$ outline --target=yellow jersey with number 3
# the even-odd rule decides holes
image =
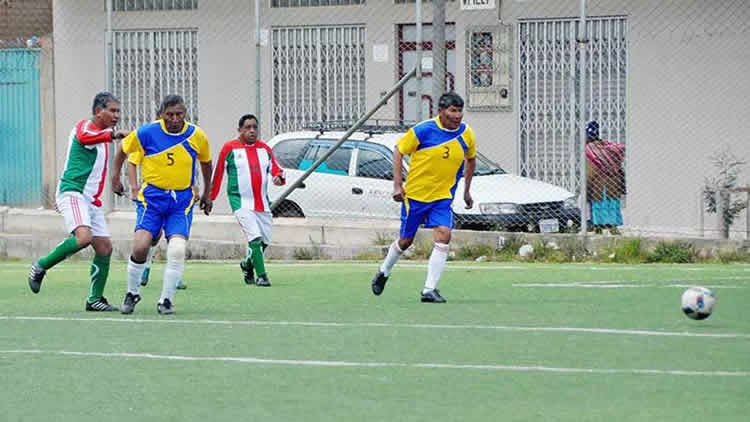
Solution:
[[[141,127],[137,130],[130,133],[122,142],[122,150],[130,156],[129,161],[141,165],[141,176],[144,182],[161,189],[168,190],[181,190],[189,188],[195,183],[195,160],[205,163],[211,161],[209,142],[206,135],[201,128],[187,121],[180,133],[169,133],[164,124],[163,120],[158,120]]]
[[[451,130],[444,128],[437,117],[421,122],[410,129],[397,143],[397,148],[402,155],[410,155],[409,170],[405,187],[405,197],[423,202],[431,202],[444,199],[453,199],[458,180],[463,176],[464,162],[465,158],[474,158],[476,154],[474,131],[463,121],[457,129]]]

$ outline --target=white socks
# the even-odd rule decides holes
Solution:
[[[428,264],[427,278],[426,279],[423,293],[437,288],[439,281],[448,257],[449,245],[444,243],[439,243],[435,242]]]
[[[169,239],[167,250],[167,262],[164,274],[162,291],[159,303],[163,303],[165,299],[169,299],[173,304],[176,291],[176,287],[177,283],[182,277],[184,269],[184,264],[186,244],[186,239],[176,236]]]
[[[127,271],[127,292],[131,293],[135,295],[139,295],[140,287],[140,283],[142,275],[146,267],[146,263],[137,263],[133,262],[132,257],[128,260]]]
[[[382,272],[386,277],[390,276],[393,267],[401,256],[403,252],[398,245],[398,241],[396,239],[390,246],[386,257],[380,268],[380,272]]]

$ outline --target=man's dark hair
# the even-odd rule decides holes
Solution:
[[[253,119],[256,121],[257,124],[258,120],[256,116],[252,114],[244,114],[239,120],[238,128],[242,128],[246,120]]]
[[[104,91],[96,94],[93,101],[92,110],[92,114],[96,114],[96,110],[99,108],[101,109],[106,108],[109,102],[114,102],[119,104],[121,102],[114,95],[109,92]]]
[[[442,95],[439,99],[438,104],[438,109],[444,109],[453,106],[460,108],[464,108],[464,102],[462,98],[457,93],[453,92],[447,92]]]
[[[158,112],[160,114],[164,112],[168,108],[177,105],[182,105],[186,109],[184,100],[180,95],[171,94],[166,96],[162,102]]]

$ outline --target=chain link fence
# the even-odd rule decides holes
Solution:
[[[477,133],[478,163],[471,191],[475,204],[471,210],[463,207],[463,182],[458,182],[454,209],[456,226],[469,229],[550,232],[610,231],[634,235],[747,237],[750,144],[747,140],[750,82],[743,74],[750,63],[750,6],[744,0],[587,1],[583,16],[580,1],[536,0],[521,1],[293,0],[250,1],[164,0],[87,0],[68,2],[0,0],[0,19],[10,22],[21,7],[39,3],[47,28],[29,29],[4,24],[0,44],[0,102],[5,160],[0,172],[4,184],[0,204],[21,207],[54,206],[55,185],[65,164],[68,136],[76,121],[89,115],[94,93],[108,88],[123,101],[119,129],[134,129],[155,119],[162,98],[177,93],[186,99],[188,119],[207,131],[215,159],[223,143],[236,137],[238,116],[252,112],[259,117],[261,138],[270,144],[287,175],[287,187],[268,186],[273,201],[323,157],[328,156],[274,211],[277,217],[316,219],[333,225],[345,220],[397,223],[401,205],[392,201],[392,151],[399,138],[415,123],[436,116],[439,93],[455,90],[465,100],[464,119]],[[114,197],[105,187],[105,208],[113,210],[133,210],[130,199]],[[419,64],[417,72],[383,106],[376,107],[393,86]],[[359,118],[373,110],[372,116],[332,153],[331,149]],[[27,72],[20,75],[15,51],[25,51]],[[223,195],[214,206],[217,213],[230,213]],[[38,93],[27,87],[21,78],[36,81]],[[43,43],[46,38],[50,60],[42,61]],[[408,185],[408,158],[403,175]]]

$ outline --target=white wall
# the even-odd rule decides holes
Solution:
[[[625,221],[629,227],[667,231],[697,231],[699,222],[698,193],[705,177],[713,172],[708,156],[729,144],[738,155],[750,158],[750,104],[750,79],[746,76],[750,63],[750,3],[727,0],[708,2],[699,0],[635,1],[600,0],[589,2],[589,16],[626,15],[629,29],[628,169],[628,194]],[[191,27],[199,29],[199,93],[201,125],[210,136],[215,155],[223,142],[235,136],[236,119],[244,112],[255,112],[255,61],[253,2],[241,0],[217,0],[201,3],[198,11],[115,13],[114,29],[134,28]],[[54,2],[56,102],[57,139],[62,143],[75,120],[87,115],[92,95],[104,87],[104,9],[100,0],[81,0],[74,2]],[[367,25],[367,102],[370,107],[397,81],[396,24],[414,22],[414,5],[393,5],[390,0],[378,0],[362,6],[271,9],[263,2],[262,27],[301,25],[362,23]],[[511,171],[517,171],[518,132],[518,76],[513,65],[512,112],[466,112],[466,120],[476,129],[479,149]],[[576,17],[579,13],[577,0],[502,1],[502,21],[515,26],[519,19]],[[498,11],[459,11],[459,2],[447,2],[447,21],[456,22],[456,90],[465,95],[464,52],[465,32],[468,25],[490,25],[498,23]],[[271,47],[265,46],[262,51],[263,137],[270,137],[271,101]],[[383,64],[372,61],[373,44],[389,45],[389,61]],[[395,98],[377,116],[396,116]],[[431,3],[424,3],[424,23],[432,22]],[[750,168],[745,173],[745,181],[750,182]]]

